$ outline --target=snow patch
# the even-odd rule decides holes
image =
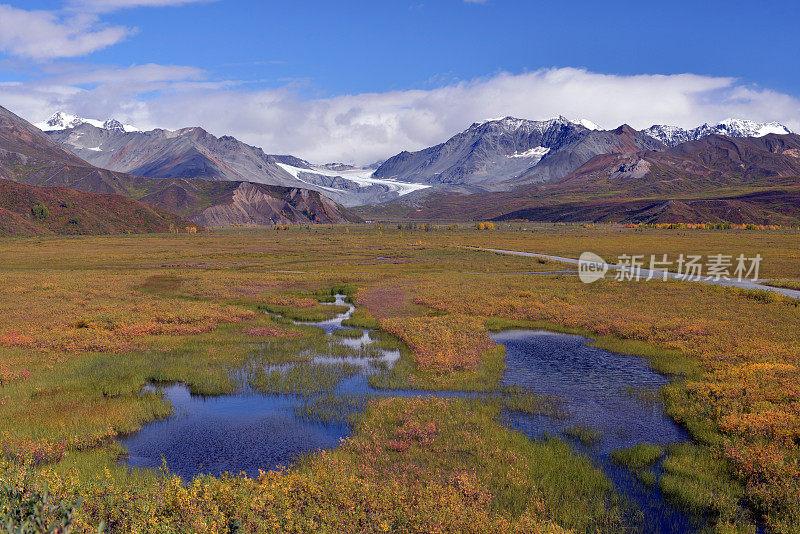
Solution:
[[[600,126],[589,120],[584,118],[582,118],[574,123],[579,124],[590,130],[601,130]]]
[[[368,187],[372,185],[379,185],[387,187],[392,192],[396,192],[399,197],[418,190],[429,188],[429,185],[399,182],[394,180],[373,178],[374,170],[357,168],[339,171],[335,171],[317,167],[303,168],[295,167],[278,161],[277,164],[296,179],[307,184],[311,187],[339,193],[345,193],[345,190],[321,186],[307,182],[300,177],[302,173],[319,175],[327,177],[338,177],[347,180],[356,184],[360,187]]]
[[[550,150],[550,148],[538,146],[522,152],[519,152],[505,156],[511,158],[534,158],[540,161]]]

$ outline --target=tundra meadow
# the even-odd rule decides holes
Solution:
[[[505,369],[505,351],[489,334],[519,328],[579,334],[605,350],[638,356],[671,380],[656,393],[634,392],[642,401],[658,404],[689,433],[690,440],[666,447],[644,444],[612,453],[612,461],[664,495],[668,502],[697,520],[701,530],[717,532],[799,532],[800,521],[800,302],[777,294],[676,281],[619,281],[609,278],[583,285],[571,267],[547,260],[494,254],[480,248],[518,250],[573,257],[590,250],[611,261],[619,254],[761,254],[761,278],[789,288],[800,279],[800,230],[787,228],[637,227],[500,224],[470,225],[361,225],[219,230],[188,234],[0,239],[0,521],[10,531],[84,532],[615,532],[629,529],[630,506],[603,470],[580,451],[603,437],[586,426],[533,439],[504,425],[503,411],[557,414],[558,399],[499,385]],[[171,415],[172,408],[150,384],[184,383],[195,395],[219,396],[235,392],[238,369],[251,369],[245,380],[257,391],[308,397],[303,413],[321,420],[346,420],[353,430],[336,448],[309,453],[288,465],[252,476],[233,473],[184,479],[168,470],[129,468],[120,439]],[[346,324],[374,330],[379,346],[399,350],[400,360],[370,376],[370,385],[385,390],[414,390],[420,394],[359,399],[334,397],[333,387],[355,371],[347,362],[321,368],[306,355],[332,349],[321,329],[307,323],[326,319],[344,310],[330,301],[340,293],[356,306]],[[292,362],[293,373],[270,373],[264,368]],[[424,394],[439,391],[468,392],[463,395]]]

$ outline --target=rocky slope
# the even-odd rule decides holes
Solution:
[[[690,194],[725,189],[800,185],[800,136],[796,134],[777,135],[772,133],[762,137],[734,138],[713,134],[699,140],[687,142],[663,152],[645,151],[634,153],[615,153],[598,156],[553,186],[553,190],[561,194],[617,195],[622,192],[629,197],[661,195]]]
[[[295,187],[302,185],[296,179],[279,166],[277,158],[228,136],[217,138],[201,128],[189,128],[173,131],[159,129],[146,132],[127,132],[102,128],[86,123],[72,127],[48,132],[52,138],[89,163],[101,168],[153,178],[196,178],[214,180],[249,181]]]
[[[148,193],[140,198],[142,202],[185,216],[200,224],[209,226],[290,224],[333,224],[362,221],[357,216],[318,192],[297,188],[290,188],[245,182],[216,181],[180,179],[158,180],[151,179],[148,183]]]

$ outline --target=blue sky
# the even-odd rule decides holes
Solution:
[[[800,68],[800,41],[794,37],[800,8],[793,2],[680,1],[666,2],[563,2],[488,0],[393,1],[117,0],[0,0],[0,83],[0,103],[36,122],[59,108],[99,119],[114,116],[144,127],[201,125],[218,135],[230,133],[273,152],[294,152],[307,157],[363,162],[441,141],[474,121],[501,115],[519,115],[536,119],[559,114],[584,116],[608,128],[626,121],[640,128],[659,121],[689,126],[734,115],[761,120],[778,120],[800,129]]]

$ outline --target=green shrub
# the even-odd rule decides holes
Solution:
[[[7,533],[20,534],[69,533],[73,526],[75,510],[80,506],[80,502],[54,501],[47,490],[21,490],[4,484],[0,490],[0,530]],[[101,526],[98,532],[103,531]]]
[[[34,217],[39,220],[46,220],[49,216],[49,212],[48,207],[41,203],[38,203],[32,207],[31,210]]]

